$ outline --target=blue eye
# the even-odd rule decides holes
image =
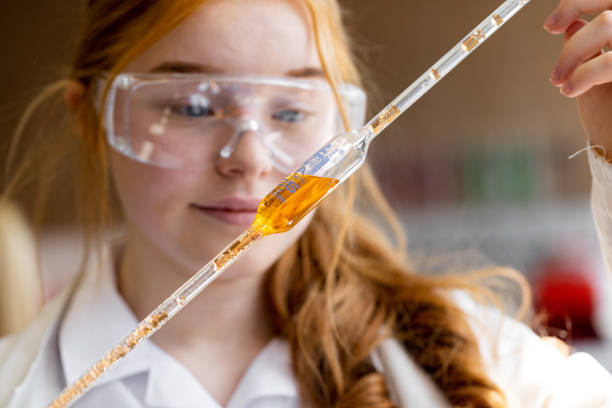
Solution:
[[[280,120],[285,122],[292,123],[303,121],[307,115],[303,112],[298,110],[290,109],[286,109],[288,110],[283,110],[272,114],[272,119]]]
[[[211,116],[214,116],[214,111],[208,107],[200,105],[190,105],[183,106],[177,106],[174,110],[177,114],[191,118],[199,118]]]

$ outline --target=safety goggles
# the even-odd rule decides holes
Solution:
[[[323,79],[279,77],[184,74],[141,74],[123,73],[114,78],[106,97],[103,121],[109,144],[119,152],[137,161],[166,168],[194,170],[204,169],[219,160],[230,158],[246,137],[256,137],[267,153],[267,158],[276,169],[286,173],[296,168],[318,148],[337,133],[344,130],[335,99],[329,84]],[[341,84],[339,91],[353,129],[362,126],[365,115],[365,93],[358,87],[348,84]]]

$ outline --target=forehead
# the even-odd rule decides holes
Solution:
[[[239,74],[282,75],[288,71],[320,66],[314,42],[306,18],[306,9],[296,1],[286,0],[214,0],[205,2],[203,6],[136,59],[127,67],[127,71],[146,72],[168,61],[178,61],[191,64],[207,66],[226,73]]]

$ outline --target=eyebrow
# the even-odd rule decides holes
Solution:
[[[304,67],[306,68],[297,69],[288,71],[285,75],[295,77],[325,77],[325,75],[321,68],[313,67]]]
[[[185,62],[175,61],[168,61],[160,64],[153,68],[150,72],[155,73],[221,73],[222,70],[213,66],[204,64],[197,64]]]
[[[223,70],[214,66],[206,64],[197,64],[179,61],[169,61],[159,64],[149,71],[155,73],[223,73]],[[304,68],[288,70],[285,74],[287,76],[300,78],[309,77],[325,77],[324,71],[317,67],[304,67]]]

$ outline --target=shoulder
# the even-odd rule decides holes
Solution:
[[[56,324],[72,291],[74,284],[66,287],[53,299],[45,305],[37,317],[23,330],[0,339],[0,385],[0,407],[4,405],[13,391],[26,377],[31,364],[35,361],[43,344],[46,340],[47,335]]]
[[[37,317],[22,331],[0,338],[0,361],[5,362],[9,360],[15,348],[24,348],[30,346],[32,341],[41,337],[48,327],[51,322],[56,319],[60,311],[60,307],[65,301],[63,294],[58,294],[54,299],[45,305]]]
[[[589,407],[612,407],[612,375],[608,372],[594,359],[586,353],[576,353],[568,356],[552,343],[544,340],[533,332],[528,326],[504,314],[498,309],[477,303],[467,292],[456,291],[451,295],[458,306],[466,313],[470,326],[478,341],[482,357],[492,380],[496,382],[504,392],[511,407],[573,407],[578,406]]]

